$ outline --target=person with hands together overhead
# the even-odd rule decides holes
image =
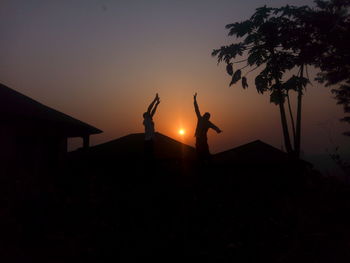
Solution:
[[[145,154],[149,157],[154,157],[154,143],[155,131],[153,117],[154,116],[158,106],[160,102],[160,99],[157,93],[154,99],[149,106],[147,110],[147,112],[143,113],[143,124],[145,128]]]

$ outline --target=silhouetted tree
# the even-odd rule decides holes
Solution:
[[[265,6],[257,9],[250,19],[244,21],[226,25],[230,36],[236,36],[238,41],[236,43],[213,50],[212,55],[217,57],[219,63],[223,61],[227,64],[226,69],[228,74],[232,75],[230,86],[236,83],[241,79],[243,88],[248,88],[246,76],[250,72],[258,69],[259,73],[255,79],[256,88],[259,93],[270,92],[270,101],[279,106],[285,145],[287,152],[298,157],[300,153],[302,97],[304,89],[309,81],[307,68],[310,64],[321,70],[317,77],[318,81],[324,82],[328,85],[345,82],[338,88],[333,90],[340,104],[343,104],[346,112],[350,112],[349,105],[350,98],[349,79],[350,64],[349,53],[349,18],[348,14],[349,0],[335,0],[325,1],[315,0],[316,8],[311,8],[307,6],[297,7],[288,5],[280,8],[270,8]],[[292,112],[289,97],[290,90],[297,91],[297,113],[295,122]],[[290,129],[288,125],[285,107],[286,101],[288,106],[294,142],[293,146],[290,138]],[[286,74],[297,69],[298,73],[285,80]],[[246,64],[234,70],[233,64],[240,64],[245,62]],[[242,69],[250,68],[242,78]],[[343,120],[350,122],[350,118],[346,116]]]
[[[344,113],[350,113],[350,17],[349,12],[350,4],[350,0],[339,0],[321,1],[316,1],[317,9],[312,13],[310,24],[313,27],[315,42],[318,43],[317,50],[317,56],[314,57],[314,66],[320,69],[321,71],[318,75],[317,80],[327,85],[325,86],[337,85],[332,90],[339,104],[344,105]],[[341,120],[350,123],[350,116],[346,116]],[[346,135],[350,136],[350,131],[343,133]]]
[[[229,30],[229,36],[233,35],[240,39],[244,40],[212,51],[212,55],[218,57],[218,63],[224,61],[227,65],[227,73],[233,76],[230,85],[236,84],[241,78],[243,88],[248,88],[246,75],[252,71],[259,69],[259,72],[255,79],[256,88],[259,93],[270,92],[270,102],[274,103],[279,106],[282,127],[285,145],[287,152],[299,157],[300,149],[301,123],[301,111],[303,90],[308,82],[308,79],[304,77],[307,65],[311,64],[308,58],[305,54],[310,37],[307,31],[299,31],[298,28],[305,27],[303,20],[299,19],[304,13],[309,12],[309,8],[305,6],[301,7],[286,6],[282,8],[269,8],[265,6],[257,9],[250,19],[242,22],[233,23],[226,26]],[[292,89],[298,93],[296,123],[294,120],[289,98],[289,93]],[[294,140],[294,146],[292,145],[285,107],[287,101],[291,122],[291,127]],[[286,80],[283,79],[286,73],[297,68],[299,72]],[[242,67],[238,67],[234,72],[233,64],[238,63],[247,63]],[[248,67],[251,68],[242,78],[242,70]],[[236,58],[247,56],[247,59],[241,59],[237,61]],[[294,44],[297,40],[299,45]]]

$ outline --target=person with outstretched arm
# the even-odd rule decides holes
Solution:
[[[154,155],[154,143],[155,131],[153,117],[154,116],[158,106],[160,102],[160,99],[157,93],[154,99],[149,106],[147,110],[147,112],[143,113],[143,124],[145,128],[145,140],[144,145],[145,149],[145,153],[147,157],[153,157]]]
[[[209,129],[210,128],[214,130],[218,133],[222,132],[221,128],[220,130],[216,125],[209,121],[210,117],[210,113],[206,112],[203,116],[200,114],[199,107],[197,101],[197,93],[195,93],[194,96],[194,105],[195,111],[197,118],[197,124],[195,133],[196,141],[196,149],[197,155],[200,160],[208,160],[210,159],[210,155],[209,148],[207,140],[207,133]]]

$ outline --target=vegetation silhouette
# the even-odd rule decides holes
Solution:
[[[198,159],[202,161],[206,161],[210,160],[210,155],[209,148],[207,140],[207,133],[209,129],[210,128],[214,130],[218,133],[222,132],[219,128],[209,121],[210,117],[210,113],[208,112],[204,113],[203,116],[201,115],[197,101],[197,93],[195,93],[194,96],[194,107],[197,118],[197,122],[195,134],[196,140],[196,148]]]
[[[316,80],[329,86],[333,86],[332,92],[334,93],[338,104],[343,105],[344,112],[349,115],[350,111],[350,51],[349,49],[350,41],[349,37],[350,33],[350,15],[349,11],[350,5],[350,0],[339,1],[333,0],[331,1],[316,1],[317,7],[312,14],[310,21],[315,33],[315,41],[318,45],[313,44],[317,51],[318,52],[314,59],[314,66],[320,69],[320,71]],[[350,118],[348,115],[341,119],[341,120],[350,124]],[[350,136],[350,131],[346,131],[344,135]]]
[[[239,42],[213,50],[212,55],[217,57],[219,63],[223,61],[227,64],[227,73],[232,76],[230,86],[237,83],[241,78],[243,89],[248,87],[246,75],[255,70],[259,72],[255,80],[255,85],[258,93],[270,92],[270,102],[279,106],[282,127],[286,151],[297,158],[300,154],[301,141],[302,96],[305,91],[306,85],[310,82],[308,74],[308,66],[313,66],[320,69],[317,80],[326,81],[328,85],[339,83],[343,81],[347,83],[334,90],[340,103],[344,105],[345,111],[349,110],[349,63],[350,59],[349,52],[349,36],[350,21],[348,11],[349,1],[329,0],[331,1],[315,1],[316,5],[315,9],[305,6],[297,7],[288,5],[278,8],[263,7],[257,8],[255,13],[247,20],[226,25],[230,36],[234,35],[238,39],[244,38]],[[292,90],[297,93],[297,104],[296,121],[294,118],[290,103],[289,94]],[[287,102],[291,126],[289,128],[285,107]],[[297,75],[292,75],[289,79],[285,80],[286,75],[297,70]],[[238,66],[234,71],[233,64],[240,64],[246,62],[245,66]],[[248,67],[253,68],[242,75],[242,70]],[[291,138],[291,132],[293,136],[293,144]],[[350,120],[345,117],[345,122]],[[240,60],[242,56],[247,58]]]

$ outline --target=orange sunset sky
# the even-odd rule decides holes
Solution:
[[[162,102],[154,118],[157,131],[193,146],[196,118],[193,108],[193,93],[198,92],[198,102],[202,113],[211,112],[211,121],[224,131],[220,135],[210,130],[209,137],[211,152],[216,153],[258,139],[262,140],[278,148],[283,144],[278,108],[269,102],[269,95],[258,95],[254,86],[254,73],[248,76],[249,89],[244,90],[238,85],[229,88],[230,77],[226,74],[224,65],[217,65],[216,59],[211,56],[211,50],[235,40],[227,35],[226,24],[247,19],[253,14],[254,9],[265,4],[272,6],[312,4],[312,1],[253,0],[223,1],[206,0],[198,1],[132,1],[93,0],[75,1],[2,0],[0,4],[0,82],[40,102],[97,127],[105,132],[91,138],[92,144],[102,143],[132,133],[143,132],[142,115],[157,92]],[[302,148],[305,154],[323,153],[339,145],[342,152],[350,149],[350,140],[340,133],[350,129],[349,125],[339,122],[339,118],[343,117],[343,110],[332,97],[330,89],[314,82],[312,86],[308,86],[304,98],[302,138]],[[180,129],[186,130],[184,135],[178,134]]]

